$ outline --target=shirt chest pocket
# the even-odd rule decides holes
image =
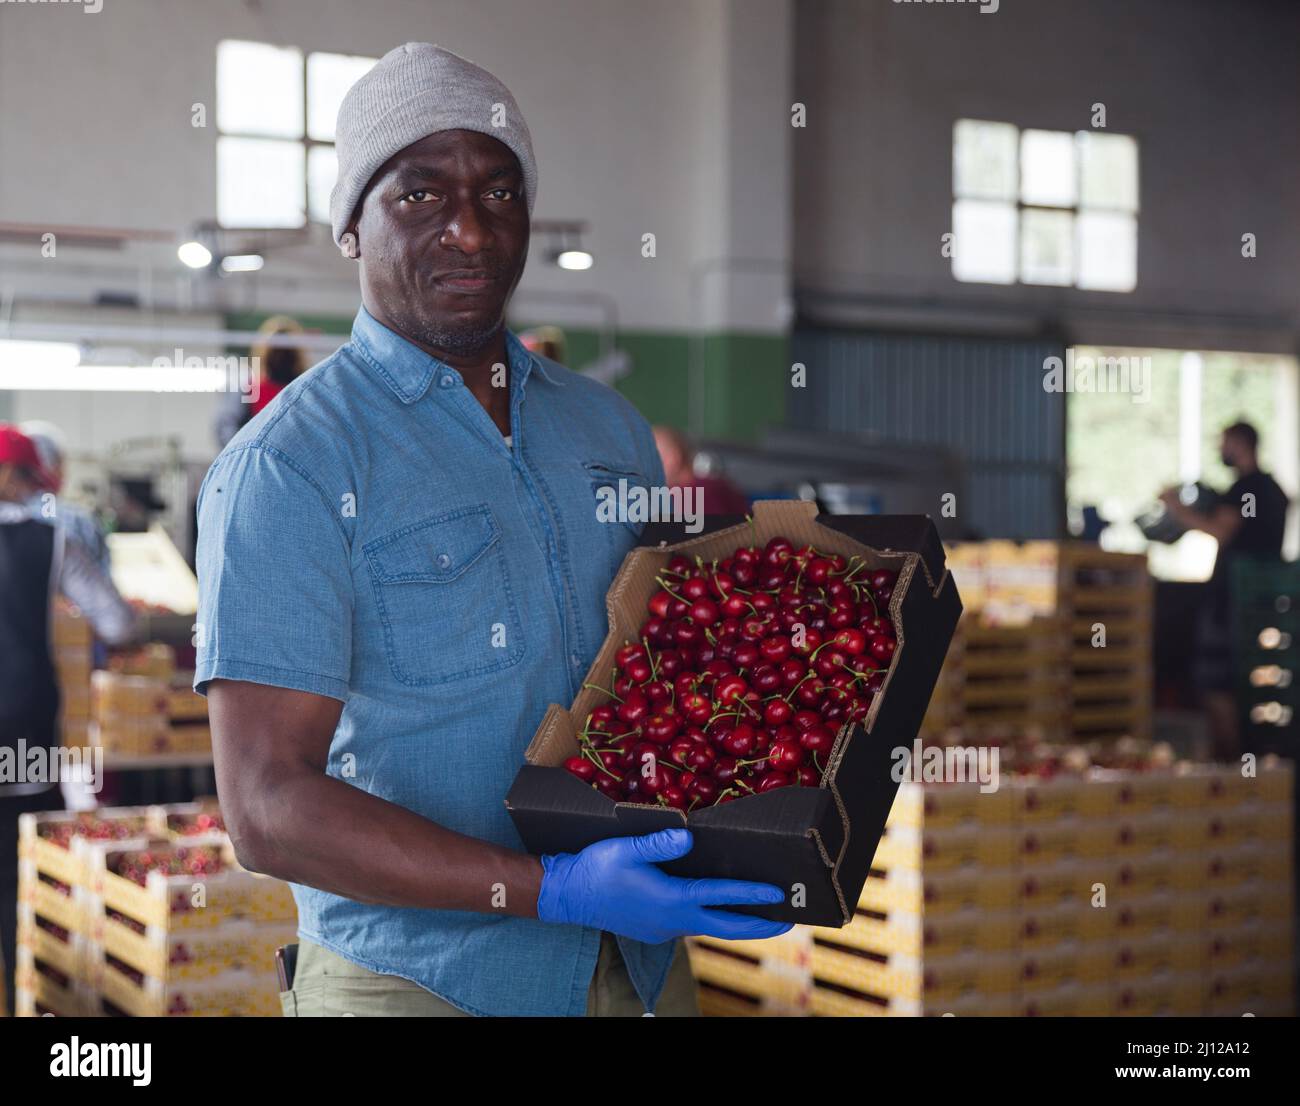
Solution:
[[[434,685],[495,672],[518,663],[524,652],[522,628],[508,573],[501,533],[486,504],[449,512],[410,525],[366,544],[363,549],[383,628],[387,658],[395,679],[407,685]]]

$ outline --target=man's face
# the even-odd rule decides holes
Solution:
[[[1239,467],[1240,452],[1243,448],[1241,443],[1233,435],[1223,434],[1221,438],[1220,448],[1221,452],[1221,461],[1226,467],[1233,468]]]
[[[397,153],[374,175],[355,220],[366,301],[386,324],[428,348],[466,357],[478,352],[503,327],[505,308],[526,264],[530,224],[521,171],[515,154],[498,140],[478,132],[455,130],[432,134]]]

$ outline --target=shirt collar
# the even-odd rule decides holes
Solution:
[[[457,370],[429,354],[377,321],[363,306],[358,311],[352,330],[352,344],[371,368],[381,377],[403,403],[410,404],[421,398],[435,378],[449,373],[459,382],[461,378]],[[521,390],[533,369],[550,384],[562,384],[554,372],[546,367],[545,362],[528,351],[514,333],[507,328],[505,334],[507,353],[512,380]]]

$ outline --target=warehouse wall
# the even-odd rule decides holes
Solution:
[[[1043,359],[1064,354],[1063,347],[1053,342],[862,333],[811,328],[797,330],[791,341],[795,358],[808,366],[806,387],[791,390],[789,426],[933,447],[957,456],[964,478],[961,487],[951,488],[958,532],[968,537],[1053,538],[1064,536],[1065,396],[1041,388]],[[940,517],[946,504],[934,502],[928,512]]]
[[[405,40],[437,41],[500,74],[518,98],[532,131],[541,176],[535,218],[587,219],[597,266],[586,274],[562,273],[534,255],[522,290],[588,294],[601,293],[617,302],[624,325],[779,331],[788,256],[789,0],[373,0],[365,4],[317,4],[314,0],[110,0],[97,15],[75,5],[0,5],[0,103],[24,105],[0,123],[0,210],[5,220],[183,231],[215,212],[215,58],[218,41],[244,37],[302,48],[379,55]],[[356,269],[339,257],[323,228],[314,247],[273,256],[263,272],[261,306],[353,312]],[[701,279],[696,269],[732,254],[757,252],[782,274],[775,292],[768,282]],[[73,266],[0,255],[13,269],[26,260],[25,294],[36,294],[45,278],[66,281]],[[170,246],[154,289],[165,299],[179,270]],[[228,280],[219,293],[232,308],[254,307]],[[209,106],[209,127],[191,127],[191,104]],[[641,257],[641,234],[658,235],[658,257]],[[139,290],[133,273],[122,282],[129,291]]]
[[[1030,332],[1051,324],[1076,341],[1291,351],[1295,343],[1300,236],[1295,204],[1300,192],[1300,123],[1295,86],[1300,65],[1300,7],[1263,0],[1093,0],[1085,5],[1064,0],[1003,1],[996,13],[983,14],[973,5],[797,0],[796,95],[808,104],[809,126],[795,134],[795,280],[804,312],[832,322]],[[1138,137],[1140,171],[1138,286],[1133,294],[1089,293],[1067,289],[958,283],[940,252],[941,235],[950,230],[952,125],[961,116],[1053,129],[1087,129],[1096,102],[1106,105],[1108,130]],[[1257,234],[1258,258],[1241,258],[1241,234]]]
[[[73,5],[0,5],[0,103],[25,105],[0,120],[0,219],[28,223],[155,229],[179,235],[215,213],[215,53],[220,39],[245,38],[320,50],[377,55],[408,39],[434,40],[481,63],[508,82],[528,118],[539,163],[538,218],[587,220],[596,266],[588,273],[560,272],[542,257],[539,237],[516,298],[514,317],[590,329],[594,318],[611,312],[635,361],[621,385],[652,419],[694,424],[696,431],[745,435],[780,417],[778,379],[789,316],[789,87],[793,55],[789,24],[792,0],[669,0],[649,6],[625,0],[379,0],[361,5],[292,0],[221,0],[180,6],[169,0],[111,0],[94,16]],[[56,259],[38,258],[31,247],[0,246],[0,298],[12,297],[14,318],[37,299],[89,302],[107,292],[159,308],[212,309],[241,314],[291,313],[350,319],[358,302],[356,271],[318,226],[312,244],[272,252],[262,273],[224,279],[191,275],[175,261],[174,244],[132,245],[124,253],[61,249]],[[762,363],[770,383],[755,392],[741,370]],[[207,104],[209,127],[191,127],[193,103]],[[657,257],[643,258],[641,235],[657,237]],[[130,401],[105,396],[102,411]],[[53,60],[60,80],[46,79]]]

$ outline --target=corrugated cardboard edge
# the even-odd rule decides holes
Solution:
[[[869,551],[876,562],[899,573],[888,612],[899,643],[881,689],[861,727],[869,735],[905,644],[901,621],[901,604],[919,565],[932,595],[946,582],[947,571],[938,585],[920,552],[872,548],[842,532],[819,524],[816,503],[799,500],[761,500],[754,503],[752,520],[659,548],[637,547],[627,555],[606,596],[608,632],[583,682],[598,685],[611,674],[613,654],[641,623],[649,590],[640,574],[645,564],[663,566],[675,554],[719,557],[757,537],[764,542],[779,531],[797,546],[810,543],[825,551],[861,555]],[[584,715],[605,697],[598,691],[583,688],[569,708],[551,703],[524,756],[530,764],[557,767],[578,751],[575,717]],[[852,917],[837,876],[848,846],[851,825],[844,800],[835,784],[835,776],[856,726],[847,722],[840,730],[820,786],[830,791],[841,822],[844,837],[836,856],[832,858],[816,828],[808,831],[825,863],[845,921]]]

